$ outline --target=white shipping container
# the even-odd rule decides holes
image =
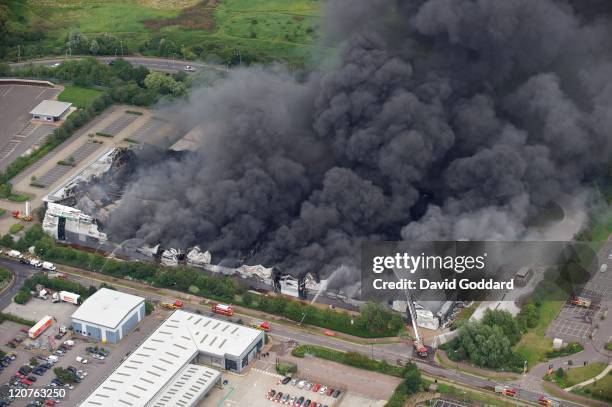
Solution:
[[[80,303],[80,295],[78,294],[73,293],[65,291],[61,291],[59,294],[61,300],[67,302],[71,303],[75,305],[79,305]]]
[[[21,258],[23,257],[21,253],[22,252],[20,252],[16,250],[10,250],[8,253],[9,256],[12,257],[17,258]]]

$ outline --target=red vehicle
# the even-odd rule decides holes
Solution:
[[[331,396],[334,391],[334,389],[332,388],[328,388],[327,392],[326,393],[327,396]]]
[[[318,392],[321,387],[321,384],[315,384],[312,389],[313,392]]]
[[[503,386],[495,386],[495,392],[509,397],[515,397],[517,392],[518,391],[514,388]]]
[[[33,382],[25,378],[22,378],[21,381],[21,383],[25,385],[30,386],[34,383]]]
[[[217,314],[228,316],[232,316],[234,312],[232,307],[231,305],[221,304],[216,304],[212,306],[212,311]]]
[[[586,308],[590,308],[591,304],[591,300],[589,298],[581,297],[573,297],[571,300],[571,304],[575,306],[578,306]]]
[[[19,372],[18,372],[14,375],[20,378],[20,379],[24,379],[27,377],[24,375]]]
[[[336,333],[328,330],[325,330],[324,333],[326,336],[330,336],[332,337],[336,336]]]
[[[271,327],[270,323],[266,321],[256,321],[252,323],[252,327],[258,329],[268,332],[270,331]]]
[[[24,327],[22,327],[21,329],[20,327],[20,332],[22,332],[27,334],[28,333],[28,329]]]

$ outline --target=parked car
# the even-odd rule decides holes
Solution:
[[[334,398],[338,398],[341,393],[342,392],[338,389],[337,389],[333,392],[332,397]]]
[[[324,395],[326,392],[328,388],[326,387],[328,386],[322,386],[319,391],[319,394]]]
[[[92,356],[92,358],[100,360],[104,360],[105,358],[105,356],[95,353],[93,353]]]
[[[279,401],[283,396],[283,393],[282,392],[278,392],[274,398],[275,401]]]
[[[297,384],[297,388],[301,389],[304,388],[304,387],[306,383],[304,380],[300,380]]]
[[[321,384],[318,384],[318,383],[314,385],[312,389],[313,392],[318,392],[321,387]]]
[[[330,387],[329,389],[328,387],[326,394],[327,396],[331,396],[335,390],[336,389],[334,389]]]
[[[310,389],[311,391],[312,385],[310,382],[306,382],[305,387],[304,385],[304,389],[309,391]]]
[[[83,364],[87,364],[89,361],[87,359],[80,356],[77,356],[76,359],[76,361]]]
[[[291,380],[291,378],[290,377],[286,377],[282,379],[282,384],[284,385],[288,384]]]
[[[186,66],[185,66],[184,70],[187,72],[194,72],[197,70],[192,66],[188,65]]]

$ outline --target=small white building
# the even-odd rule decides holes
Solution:
[[[137,326],[136,325],[145,317],[145,298],[105,288],[101,288],[84,302],[72,315],[72,326],[75,334],[110,343],[117,343]]]
[[[66,117],[70,110],[72,104],[67,102],[62,102],[54,100],[45,100],[40,103],[30,112],[33,120],[41,120],[49,122],[56,122]]]

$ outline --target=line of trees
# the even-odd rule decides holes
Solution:
[[[383,337],[394,336],[404,329],[404,323],[400,315],[389,310],[381,304],[366,303],[357,315],[314,306],[280,296],[269,296],[254,294],[237,278],[207,275],[200,269],[182,266],[169,268],[146,262],[128,262],[109,259],[99,254],[91,253],[60,245],[42,231],[41,227],[36,225],[26,231],[22,237],[16,242],[8,235],[0,239],[1,244],[19,250],[25,250],[34,245],[37,254],[46,260],[64,264],[121,278],[128,278],[140,281],[155,287],[168,288],[224,302],[235,304],[286,317],[291,320],[326,328],[362,337]]]

